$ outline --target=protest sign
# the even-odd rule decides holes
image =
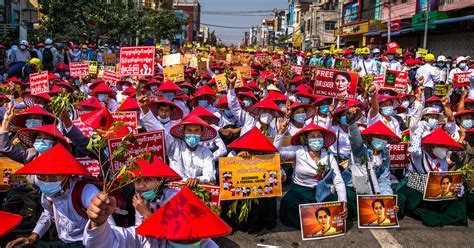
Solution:
[[[311,240],[329,238],[340,236],[345,234],[345,220],[339,215],[344,209],[343,202],[328,202],[326,203],[317,203],[303,204],[299,205],[299,213],[300,217],[302,240]]]
[[[376,75],[375,74],[373,83],[377,89],[379,89],[383,87],[385,83],[385,79],[384,75]]]
[[[460,87],[468,87],[470,86],[470,82],[469,77],[471,73],[472,72],[465,72],[461,73],[455,73],[454,76],[453,80],[454,82],[454,86],[455,88]]]
[[[357,198],[358,220],[358,228],[398,228],[399,226],[398,219],[394,209],[395,206],[397,206],[397,195],[358,195]]]
[[[184,73],[184,67],[181,65],[172,65],[174,66],[165,67],[163,73],[165,81],[166,80],[170,80],[174,82],[180,82],[185,80]]]
[[[274,67],[280,68],[282,64],[281,61],[282,60],[274,60],[273,59],[272,64]]]
[[[82,165],[90,172],[92,176],[97,177],[99,176],[100,172],[100,166],[98,161],[97,160],[86,157],[84,158],[77,158],[77,161]]]
[[[120,112],[116,112],[112,114],[113,117],[115,122],[122,122],[131,127],[134,128],[137,126],[137,112],[135,111],[122,111]]]
[[[163,161],[166,161],[165,153],[164,132],[163,130],[158,130],[158,131],[136,134],[133,135],[137,142],[136,144],[128,142],[127,147],[128,151],[121,154],[125,157],[133,156],[137,156],[141,153],[146,152],[154,152],[157,157]],[[113,154],[117,147],[121,146],[122,138],[113,138],[108,140],[108,144],[109,154]],[[120,162],[114,160],[111,167],[113,171],[114,170],[120,167]]]
[[[408,142],[399,142],[401,143],[394,144],[390,144],[390,168],[394,169],[399,168],[408,168],[408,166],[410,162],[407,156],[406,157],[406,153],[408,146]]]
[[[217,87],[217,91],[219,92],[223,92],[227,90],[227,78],[225,73],[221,73],[223,74],[216,75],[215,78],[216,83]]]
[[[115,64],[116,62],[116,54],[114,53],[106,53],[102,54],[102,60],[104,64]]]
[[[4,189],[6,190],[12,188],[16,188],[21,186],[25,186],[27,182],[26,176],[24,175],[15,175],[14,173],[19,169],[24,166],[24,165],[6,157],[0,157],[0,175],[2,176],[2,180],[0,180],[0,189]]]
[[[197,63],[199,75],[200,73],[201,75],[207,73],[207,61],[200,61]]]
[[[173,53],[175,54],[165,55],[163,57],[163,66],[166,66],[179,65],[181,60],[181,54],[179,53]]]
[[[344,71],[353,69],[352,68],[352,61],[348,59],[340,58],[336,58],[335,62],[334,69]]]
[[[314,85],[314,93],[316,94],[334,97],[348,99],[355,99],[356,89],[357,89],[358,75],[357,73],[353,73],[334,70],[326,69],[318,69],[316,76],[316,81]]]
[[[428,50],[423,48],[418,48],[416,53],[416,57],[424,57],[428,54]]]
[[[75,119],[77,120],[72,120],[72,122],[85,136],[90,138],[95,132],[93,128],[89,126],[84,123],[79,119]]]
[[[242,76],[248,79],[252,78],[251,77],[251,70],[250,66],[234,66],[234,70],[240,72]]]
[[[408,74],[407,72],[391,70],[387,70],[385,80],[384,87],[387,88],[406,89],[407,85],[408,78]]]
[[[82,62],[87,62],[89,65],[89,73],[92,74],[97,74],[98,72],[98,62],[96,61],[84,61]]]
[[[155,57],[155,46],[143,46],[141,47],[122,47],[120,51],[120,67],[119,74],[122,76],[150,76],[154,75]]]
[[[49,91],[48,71],[41,71],[43,72],[34,73],[29,75],[30,90],[31,94],[32,95],[36,95],[44,93],[48,93]]]
[[[111,86],[116,86],[116,84],[119,80],[120,82],[120,78],[115,72],[106,70],[106,71],[103,72],[102,78],[105,82],[109,82]]]
[[[203,184],[198,184],[198,186],[202,188],[211,193],[211,198],[209,203],[214,206],[218,208],[220,208],[220,186]],[[172,188],[179,191],[180,190],[185,186],[185,182],[181,181],[174,181],[169,183],[168,182],[168,187]]]
[[[89,63],[87,62],[72,62],[69,64],[70,76],[73,77],[78,78],[84,76],[89,75]]]
[[[395,49],[400,47],[397,42],[392,42],[387,44],[387,48],[388,48],[391,49],[389,48]]]
[[[435,84],[435,91],[434,95],[439,96],[437,97],[442,97],[447,95],[448,89],[447,85],[443,83],[444,84]]]
[[[427,179],[424,193],[423,200],[428,201],[438,201],[451,200],[456,199],[457,195],[461,190],[462,176],[462,172],[458,171],[452,171],[440,172],[430,171]]]
[[[280,155],[254,155],[250,159],[246,159],[239,157],[231,157],[233,158],[223,157],[219,158],[220,186],[221,200],[235,200],[255,198],[264,198],[269,197],[282,196],[282,189],[280,173]]]
[[[293,66],[293,72],[297,75],[302,75],[302,70],[303,70],[302,66]]]

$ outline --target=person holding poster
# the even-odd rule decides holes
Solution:
[[[398,186],[397,194],[399,199],[400,213],[401,217],[408,213],[421,219],[423,224],[429,226],[456,225],[467,225],[467,219],[466,199],[465,195],[452,201],[429,202],[423,200],[423,193],[425,189],[428,171],[448,171],[448,164],[447,157],[449,151],[462,151],[464,148],[455,141],[442,129],[439,128],[422,138],[422,129],[418,129],[416,133],[413,135],[412,142],[408,150],[411,156],[412,162],[409,167],[409,171],[407,177],[407,184],[402,184]]]
[[[289,127],[287,131],[284,135],[287,136],[292,136],[294,135],[306,126],[307,121],[312,119],[314,116],[316,112],[314,105],[300,103],[298,102],[294,102],[289,108],[286,115],[289,116]],[[289,103],[289,99],[287,103],[288,105]]]
[[[318,108],[317,113],[313,119],[313,122],[319,126],[329,129],[331,125],[332,119],[331,112],[334,108],[333,102],[333,98],[327,96],[317,95],[316,94],[317,98],[316,101],[312,104]]]
[[[395,97],[377,94],[376,95],[377,90],[375,86],[372,86],[369,90],[370,99],[371,107],[367,121],[368,127],[379,121],[381,121],[393,132],[398,136],[401,137],[401,130],[400,126],[405,123],[401,123],[395,116],[395,110],[399,105],[399,100]]]
[[[119,106],[119,103],[117,102],[115,97],[117,93],[109,87],[104,83],[100,83],[100,84],[93,88],[89,93],[89,95],[90,95],[97,98],[101,103],[107,107],[110,112],[115,112]]]
[[[383,62],[382,63],[381,70],[381,74],[385,75],[388,69],[389,70],[394,70],[399,71],[401,70],[401,66],[400,62],[395,59],[398,54],[394,48],[389,48],[385,53],[387,60]]]
[[[281,200],[280,213],[280,217],[283,224],[295,228],[301,228],[299,214],[299,205],[318,202],[338,201],[347,202],[345,186],[336,160],[326,149],[336,141],[336,135],[331,131],[312,123],[308,125],[291,138],[291,146],[282,147],[283,136],[286,132],[289,126],[289,121],[280,119],[280,130],[274,141],[274,145],[278,148],[282,160],[295,160],[295,165],[291,188]],[[342,214],[344,219],[347,215],[347,205]],[[337,196],[331,193],[332,185],[336,190]]]
[[[184,94],[184,92],[180,87],[176,85],[170,80],[167,80],[161,84],[158,88],[155,93],[159,96],[163,96],[163,97],[168,99],[171,101],[173,101],[176,105],[180,107],[185,117],[190,112],[189,108],[184,101],[175,99],[175,96]]]

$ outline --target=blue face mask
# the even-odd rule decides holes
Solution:
[[[311,103],[310,102],[310,99],[306,97],[300,97],[298,98],[300,103],[307,104]]]
[[[372,146],[375,150],[379,151],[387,147],[387,141],[382,139],[376,138],[374,138],[376,137],[372,138]]]
[[[346,116],[342,116],[340,120],[340,124],[346,126],[347,126],[347,120]]]
[[[467,68],[467,64],[465,63],[460,63],[459,66],[459,68],[463,70]]]
[[[467,129],[471,129],[473,125],[473,120],[471,119],[467,119],[469,120],[463,120],[461,124],[462,127],[467,130]]]
[[[286,112],[286,104],[285,103],[281,103],[278,105],[281,111]]]
[[[184,88],[182,89],[185,94],[188,95],[189,93],[189,89],[188,88]]]
[[[229,117],[229,118],[233,116],[233,114],[231,110],[226,109],[224,110],[223,111],[225,116]]]
[[[308,143],[309,147],[312,151],[320,151],[324,144],[324,139],[322,138],[310,138],[312,139],[308,139]]]
[[[188,146],[192,148],[196,147],[199,143],[201,139],[201,135],[195,134],[185,134],[184,137],[185,141]]]
[[[152,85],[151,87],[150,85],[150,90],[153,91],[154,91],[158,88],[157,87],[156,85]]]
[[[25,123],[25,126],[28,128],[30,128],[38,126],[42,126],[43,124],[42,120],[34,119],[27,119]]]
[[[393,110],[394,110],[393,106],[387,106],[385,107],[381,107],[381,114],[385,116],[391,116],[393,114]]]
[[[294,119],[297,123],[301,123],[300,124],[305,122],[306,118],[306,113],[299,113],[294,115]]]
[[[208,106],[208,101],[206,100],[198,100],[198,105],[204,107],[204,108]]]
[[[436,64],[440,67],[444,67],[445,63],[443,62],[439,62]]]
[[[108,98],[108,95],[106,94],[98,94],[98,96],[97,96],[99,101],[101,102],[105,102]]]
[[[53,145],[53,141],[52,140],[37,138],[34,143],[33,146],[40,154],[44,153],[50,149],[51,149]]]
[[[76,84],[74,85],[80,85],[80,80],[79,79],[75,79],[74,83]]]
[[[215,74],[220,74],[221,73],[220,70],[215,70]]]
[[[289,89],[291,90],[291,91],[296,89],[296,85],[291,85]]]
[[[432,129],[436,128],[438,126],[439,122],[439,120],[438,119],[434,119],[432,118],[427,120],[429,121],[427,122],[429,127]]]
[[[207,79],[203,79],[202,81],[201,79],[201,84],[204,84],[202,85],[207,84],[208,80]]]
[[[438,105],[432,105],[431,107],[435,109],[437,112],[441,112],[442,107]]]
[[[37,180],[37,184],[41,191],[44,195],[50,197],[55,195],[60,192],[62,191],[61,181],[59,182],[44,182],[40,180]]]
[[[329,112],[329,106],[327,105],[323,105],[319,107],[319,112],[324,115],[327,115]]]
[[[252,101],[250,100],[246,100],[248,99],[244,100],[243,99],[243,103],[245,107],[250,107],[252,105]]]
[[[164,93],[163,96],[168,99],[171,100],[173,100],[174,96],[174,93]]]
[[[144,192],[141,194],[142,198],[148,201],[155,199],[157,194],[157,190],[151,190]]]
[[[168,123],[170,120],[170,116],[166,117],[167,118],[162,118],[158,115],[155,117],[163,124]]]

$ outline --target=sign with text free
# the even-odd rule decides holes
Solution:
[[[37,73],[31,74],[29,75],[30,85],[30,90],[32,95],[36,95],[44,93],[48,93],[49,91],[48,71],[43,71]]]
[[[355,97],[358,79],[358,74],[335,70],[323,69],[317,69],[316,80],[314,86],[314,93],[316,94],[328,96],[333,97],[351,99],[355,99]]]
[[[120,51],[120,67],[119,74],[122,76],[150,76],[154,75],[155,57],[155,46],[142,46],[140,47],[122,47]]]
[[[399,169],[408,168],[409,162],[410,164],[408,157],[406,156],[406,152],[408,147],[408,143],[406,142],[399,142],[401,143],[394,144],[390,144],[390,168],[395,169]]]

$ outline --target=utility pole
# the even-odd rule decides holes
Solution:
[[[429,17],[430,1],[428,0],[426,2],[425,19],[425,28],[424,33],[423,48],[427,49],[427,40],[429,24]]]
[[[338,3],[338,17],[339,21],[338,25],[337,40],[337,49],[341,48],[340,47],[340,36],[342,21],[342,6],[344,1],[343,0],[339,0]]]
[[[391,41],[391,20],[392,22],[391,13],[391,0],[388,0],[387,4],[388,10],[388,16],[389,20],[388,18],[387,33],[387,43],[390,43]]]

